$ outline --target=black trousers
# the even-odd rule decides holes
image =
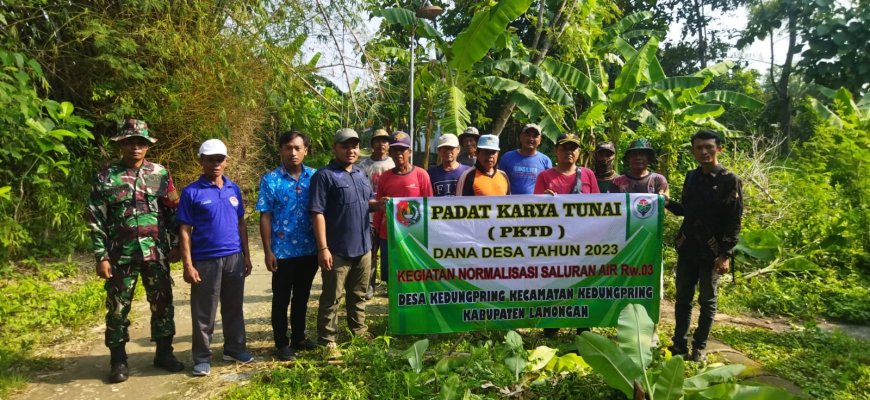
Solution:
[[[279,348],[290,344],[287,334],[288,326],[288,305],[290,310],[290,326],[292,343],[297,343],[306,339],[305,328],[307,308],[313,280],[318,269],[316,255],[307,256],[285,259],[278,259],[277,264],[277,269],[272,276],[272,308],[271,317],[275,346]]]
[[[675,347],[682,349],[688,349],[688,333],[692,316],[692,304],[697,290],[698,294],[697,300],[700,307],[700,314],[698,320],[698,325],[693,334],[692,343],[693,348],[705,349],[717,309],[719,275],[713,269],[714,260],[712,256],[699,254],[678,254],[678,259],[676,275],[675,330],[672,340]]]

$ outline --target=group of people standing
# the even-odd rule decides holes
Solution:
[[[411,138],[406,132],[375,130],[370,137],[371,156],[360,160],[361,139],[355,130],[343,128],[333,136],[333,160],[318,171],[303,163],[311,148],[311,138],[299,130],[283,133],[278,140],[281,165],[261,177],[256,208],[260,213],[259,229],[265,255],[264,264],[272,274],[272,324],[276,359],[293,360],[297,352],[323,347],[329,359],[341,355],[336,342],[339,306],[344,298],[348,328],[356,338],[372,339],[365,321],[366,302],[374,296],[378,274],[385,283],[389,276],[385,205],[392,197],[491,196],[525,194],[654,193],[669,196],[666,178],[648,169],[655,161],[655,152],[648,139],[633,140],[624,156],[628,170],[617,176],[614,166],[616,150],[611,142],[598,143],[594,152],[594,171],[577,165],[582,144],[576,135],[564,132],[556,141],[556,165],[538,150],[542,137],[541,127],[529,123],[519,132],[519,148],[500,156],[499,136],[481,134],[472,126],[459,135],[443,134],[437,140],[439,163],[425,170],[412,164]],[[150,145],[156,142],[145,122],[129,118],[113,140],[119,144],[121,159],[99,172],[93,187],[89,212],[98,275],[106,279],[107,305],[105,344],[110,350],[110,382],[124,382],[129,375],[125,348],[133,290],[140,275],[151,307],[151,336],[157,347],[154,366],[176,373],[185,367],[174,355],[172,345],[175,329],[169,262],[183,261],[184,280],[191,285],[193,375],[202,376],[210,374],[211,344],[217,310],[220,303],[224,337],[222,360],[249,363],[255,358],[247,351],[243,310],[244,281],[252,270],[241,190],[223,172],[228,160],[226,144],[214,138],[203,142],[198,152],[202,176],[178,192],[167,169],[144,159]],[[717,163],[722,141],[714,131],[700,131],[692,137],[692,152],[700,166],[688,174],[680,202],[668,199],[667,209],[685,218],[678,237],[676,326],[671,349],[675,354],[688,354],[687,336],[695,287],[700,285],[701,314],[691,357],[701,358],[715,310],[717,277],[728,270],[729,255],[736,242],[742,211],[742,194],[739,180]],[[319,268],[323,284],[317,314],[316,342],[306,337],[306,314],[312,283]]]

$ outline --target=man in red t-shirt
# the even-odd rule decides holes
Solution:
[[[537,177],[534,189],[534,194],[548,194],[599,193],[599,189],[594,172],[587,168],[577,166],[576,163],[579,157],[580,142],[575,133],[563,133],[558,137],[556,147],[557,165],[540,173]]]
[[[406,132],[396,131],[390,136],[389,153],[395,164],[395,168],[383,173],[378,183],[377,194],[383,203],[391,197],[433,197],[433,191],[428,173],[422,168],[415,167],[410,161],[411,151],[411,144],[410,137]],[[381,281],[388,282],[388,269],[387,232],[385,210],[379,210],[373,215],[378,228],[381,250]]]
[[[552,195],[563,194],[591,194],[600,193],[596,177],[593,171],[587,168],[577,166],[576,163],[579,157],[580,142],[576,134],[570,133],[563,133],[557,139],[556,152],[557,163],[555,167],[546,170],[538,175],[533,194],[548,194]],[[544,328],[545,337],[554,337],[558,332],[559,328]],[[578,335],[584,331],[588,331],[588,328],[577,328]]]

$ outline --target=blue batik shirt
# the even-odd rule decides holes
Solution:
[[[259,212],[271,212],[271,249],[277,259],[285,259],[312,255],[316,254],[316,243],[314,238],[312,222],[308,209],[311,178],[317,170],[304,165],[298,180],[293,178],[282,165],[261,177],[259,198],[256,207]]]

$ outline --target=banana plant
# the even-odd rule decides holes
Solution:
[[[711,366],[686,379],[684,361],[681,356],[673,357],[659,365],[654,365],[651,348],[651,341],[653,333],[653,324],[644,307],[638,304],[630,304],[621,310],[618,322],[616,343],[605,337],[591,332],[585,332],[575,338],[575,344],[584,360],[595,371],[603,375],[606,383],[621,392],[629,399],[669,400],[688,399],[763,399],[780,400],[795,399],[792,395],[780,389],[767,386],[753,386],[741,385],[733,382],[746,367],[739,364]]]
[[[414,83],[416,91],[428,97],[425,101],[434,106],[426,111],[426,120],[431,120],[429,113],[436,120],[443,132],[460,133],[470,124],[471,118],[466,103],[465,87],[478,76],[473,67],[482,60],[499,39],[503,41],[507,25],[523,15],[531,4],[533,0],[501,0],[488,9],[475,14],[468,27],[459,34],[453,42],[446,42],[436,30],[426,21],[416,17],[410,10],[395,8],[384,9],[375,13],[389,23],[397,23],[405,27],[423,26],[426,37],[434,41],[439,54],[447,59],[421,66],[421,72],[428,71],[429,75],[421,73]],[[427,131],[427,137],[431,137],[431,125]]]

